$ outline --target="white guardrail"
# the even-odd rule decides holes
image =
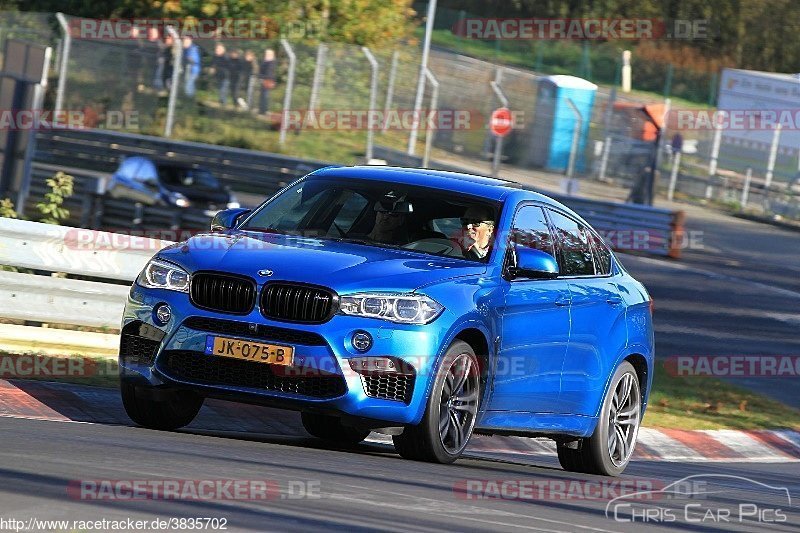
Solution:
[[[130,284],[153,255],[172,242],[143,237],[45,224],[0,217],[0,265],[32,270],[39,272],[35,274],[0,270],[0,318],[94,327],[119,329],[123,310]],[[95,278],[108,281],[90,281],[59,277],[53,273],[63,273]],[[113,282],[128,281],[127,285]]]

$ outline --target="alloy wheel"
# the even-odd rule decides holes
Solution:
[[[613,464],[618,467],[627,463],[634,448],[638,432],[641,415],[641,395],[637,380],[634,374],[629,372],[624,374],[617,384],[609,412],[608,437],[607,441],[609,456]]]
[[[454,455],[460,453],[471,435],[477,415],[479,390],[479,381],[477,369],[473,363],[473,359],[467,354],[461,354],[454,359],[447,372],[441,394],[439,414],[439,434],[442,445],[447,452]]]

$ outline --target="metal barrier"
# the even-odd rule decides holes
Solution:
[[[119,328],[129,285],[137,276],[151,256],[172,241],[160,240],[4,218],[0,218],[0,265],[107,280],[106,282],[54,277],[18,272],[0,271],[0,301],[4,302],[1,313],[3,318],[32,321],[98,327]]]
[[[674,211],[647,206],[598,200],[555,194],[543,191],[543,193],[571,208],[589,222],[615,249],[628,252],[637,251],[679,259],[683,245],[685,215],[683,211]],[[390,164],[396,164],[404,166],[420,166],[421,157],[412,156],[384,146],[375,146],[374,152],[375,157],[386,161]],[[442,170],[472,174],[470,170],[431,161],[430,167]],[[643,237],[637,241],[639,234]]]
[[[613,248],[623,251],[645,252],[656,255],[663,255],[676,259],[680,258],[683,245],[685,215],[684,211],[675,211],[634,204],[595,200],[585,198],[545,193],[550,197],[562,203],[580,215],[600,233]]]
[[[329,164],[319,161],[293,158],[270,153],[184,141],[176,141],[158,137],[90,129],[52,130],[38,132],[36,152],[34,158],[34,163],[80,168],[96,172],[114,172],[124,157],[136,155],[149,157],[159,160],[172,160],[202,165],[207,168],[225,184],[238,191],[266,196],[270,196],[281,188],[281,183],[287,184],[299,177]]]
[[[46,180],[59,170],[73,176],[74,194],[66,199],[63,205],[69,212],[68,218],[63,221],[64,225],[86,228],[111,230],[147,229],[170,230],[180,229],[184,230],[205,229],[209,227],[211,217],[202,209],[147,205],[124,199],[115,199],[102,194],[105,188],[104,183],[110,174],[52,165],[37,164],[33,168],[29,194],[26,200],[25,213],[29,215],[36,212],[36,204],[42,201],[47,191]]]

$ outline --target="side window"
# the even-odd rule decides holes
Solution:
[[[569,276],[594,275],[595,270],[590,233],[587,228],[570,218],[551,210],[550,216],[556,231],[560,252],[562,267],[562,275]]]
[[[555,257],[554,248],[550,232],[545,215],[541,207],[533,206],[523,206],[517,213],[511,230],[510,239],[513,244],[518,247],[527,247],[543,251]]]
[[[596,270],[598,275],[608,275],[611,271],[611,251],[602,239],[592,232],[588,232],[593,245]]]

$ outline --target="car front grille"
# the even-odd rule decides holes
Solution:
[[[164,332],[152,326],[145,324],[140,321],[133,321],[124,327],[121,332],[120,343],[120,358],[123,364],[127,363],[147,366],[151,366],[155,359],[161,340],[164,336]]]
[[[254,306],[256,293],[256,284],[252,279],[226,274],[200,272],[192,275],[190,286],[190,299],[196,307],[225,313],[238,314],[248,314]]]
[[[407,404],[410,402],[414,383],[414,375],[395,373],[379,373],[376,372],[368,374],[362,374],[361,379],[366,395],[373,398],[400,401]]]
[[[314,346],[323,346],[327,343],[322,336],[316,333],[251,323],[203,317],[190,317],[184,321],[183,325],[189,328],[206,332],[254,338],[297,345]]]
[[[306,323],[321,323],[327,321],[335,312],[338,299],[335,293],[326,288],[306,285],[283,283],[269,283],[263,288],[260,302],[262,314],[266,317],[278,320]]]
[[[202,384],[236,386],[298,395],[317,398],[333,398],[343,395],[346,391],[345,381],[342,375],[318,371],[311,373],[298,368],[294,374],[293,367],[285,367],[229,358],[206,355],[200,352],[176,350],[163,352],[158,365],[177,379]]]

